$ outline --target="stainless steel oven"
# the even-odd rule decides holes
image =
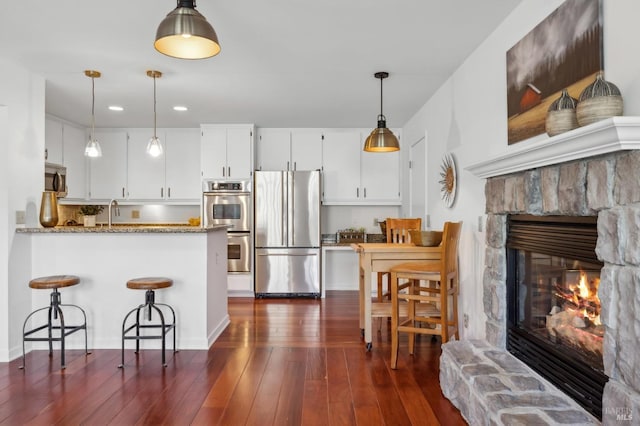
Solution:
[[[251,180],[245,180],[231,181],[227,180],[204,180],[203,185],[203,218],[205,227],[216,225],[228,225],[228,272],[247,273],[251,271],[251,264],[252,240],[251,235],[252,213]]]

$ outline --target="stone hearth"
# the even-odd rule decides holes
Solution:
[[[484,304],[486,316],[486,340],[493,350],[506,352],[506,224],[508,214],[598,216],[598,237],[596,252],[605,265],[602,269],[599,296],[602,306],[602,321],[605,326],[604,351],[604,368],[609,380],[604,391],[602,424],[618,424],[622,421],[640,425],[640,305],[640,151],[640,123],[637,118],[622,117],[607,120],[531,145],[520,152],[472,166],[468,170],[480,177],[488,178],[485,189],[487,221],[485,268],[483,283]],[[454,402],[472,424],[510,424],[501,414],[521,414],[524,421],[530,414],[544,419],[543,424],[581,424],[580,415],[574,418],[551,419],[547,414],[540,414],[536,397],[519,398],[523,391],[501,375],[479,379],[473,371],[479,371],[471,363],[460,367],[466,353],[486,353],[481,344],[462,345],[458,341],[444,346],[441,361],[441,384],[444,394]],[[461,403],[458,380],[450,376],[457,367],[464,383],[469,383],[472,390],[488,379],[501,391],[488,389],[470,393],[465,401]],[[533,372],[530,378],[548,385]],[[511,401],[501,407],[495,401]],[[515,400],[523,402],[514,407],[510,404]],[[485,365],[485,361],[478,361],[478,366]],[[495,397],[505,393],[508,397]]]

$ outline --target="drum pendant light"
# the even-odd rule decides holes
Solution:
[[[389,76],[388,72],[376,72],[373,77],[380,79],[380,115],[378,115],[378,125],[367,138],[363,150],[369,152],[387,152],[398,151],[400,148],[398,140],[394,134],[386,127],[386,119],[383,113],[383,94],[382,85],[383,80]]]
[[[154,91],[153,96],[154,103],[153,110],[154,120],[153,135],[150,139],[147,145],[146,150],[149,155],[153,157],[157,157],[163,154],[163,148],[160,140],[157,136],[156,131],[157,124],[156,119],[156,78],[160,78],[162,75],[161,71],[148,70],[146,75],[153,78]]]
[[[100,71],[90,70],[85,70],[85,75],[91,78],[92,82],[92,97],[91,120],[91,131],[88,143],[86,144],[84,155],[88,157],[94,158],[101,157],[102,153],[101,148],[99,143],[95,137],[95,88],[94,79],[102,77]]]
[[[158,27],[154,46],[156,50],[165,55],[181,59],[203,59],[217,55],[220,51],[220,47],[216,33],[205,17],[195,10],[195,0],[177,0],[177,7],[167,15]]]

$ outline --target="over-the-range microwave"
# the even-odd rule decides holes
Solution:
[[[66,167],[62,165],[47,162],[45,165],[44,186],[44,190],[55,192],[59,198],[65,197],[67,196],[66,173]]]

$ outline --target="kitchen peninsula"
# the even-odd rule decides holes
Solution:
[[[175,309],[177,320],[177,349],[208,349],[229,323],[227,304],[227,226],[205,228],[190,226],[119,226],[88,227],[74,226],[48,228],[24,228],[16,230],[16,239],[30,248],[31,277],[64,274],[78,275],[82,281],[78,286],[61,290],[62,302],[76,304],[84,308],[87,315],[89,349],[121,348],[122,322],[127,312],[144,302],[144,291],[128,290],[125,283],[132,278],[148,276],[165,276],[174,280],[173,286],[156,292],[157,301],[171,305]],[[33,290],[31,300],[32,310],[49,305],[49,291]],[[67,347],[78,348],[84,345],[82,337],[70,336]],[[142,342],[142,348],[160,348],[160,342],[150,340]],[[15,286],[28,286],[26,282],[10,283]],[[127,347],[133,347],[133,342],[128,342]]]

